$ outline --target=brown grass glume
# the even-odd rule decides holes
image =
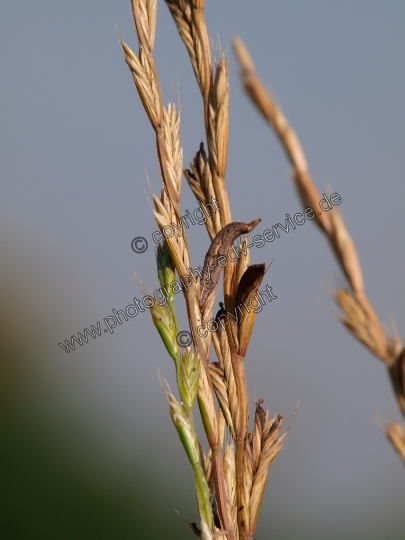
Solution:
[[[232,221],[225,179],[227,166],[229,105],[228,63],[223,55],[215,64],[212,59],[209,36],[204,15],[204,0],[165,0],[188,53],[202,97],[206,143],[200,145],[188,169],[184,169],[180,138],[180,116],[174,105],[164,106],[157,70],[153,58],[157,0],[132,0],[132,9],[139,45],[137,55],[120,39],[126,62],[131,72],[140,98],[156,137],[156,147],[163,186],[159,196],[153,195],[155,219],[161,232],[181,218],[180,204],[183,173],[199,205],[217,199],[221,211],[208,216],[205,224],[211,244],[204,260],[205,277],[194,278],[183,292],[194,347],[180,347],[177,341],[178,327],[174,303],[175,295],[170,290],[167,305],[151,307],[152,319],[175,365],[179,400],[166,388],[170,414],[193,470],[200,520],[199,526],[192,524],[193,533],[204,539],[252,540],[254,536],[269,469],[283,446],[287,432],[282,433],[283,418],[280,414],[270,418],[261,398],[256,404],[250,433],[249,429],[249,398],[245,370],[245,360],[256,316],[254,311],[245,312],[236,324],[219,325],[224,313],[232,313],[257,293],[266,270],[265,264],[250,264],[248,241],[242,237],[240,247],[248,254],[229,264],[221,265],[235,242],[243,235],[248,235],[261,220],[253,215],[248,223]],[[335,299],[344,314],[340,319],[351,333],[388,367],[401,411],[405,414],[405,356],[399,338],[387,338],[363,290],[362,274],[355,247],[336,209],[316,217],[316,222],[325,235],[349,283],[349,289],[336,290]],[[308,171],[305,157],[297,137],[280,109],[269,96],[255,73],[253,64],[242,42],[237,38],[233,45],[242,68],[241,77],[245,90],[277,135],[293,168],[294,185],[305,207],[316,207],[320,197]],[[178,277],[189,275],[193,267],[189,252],[186,230],[183,226],[181,231],[176,230],[159,245],[156,255],[160,287],[166,287]],[[385,429],[389,439],[405,463],[405,435],[399,424],[392,424]],[[197,402],[210,450],[205,454],[197,438],[193,417],[193,406]],[[202,337],[198,329],[213,319],[217,321],[217,329]],[[222,275],[224,296],[220,304],[221,308],[215,317],[214,308],[218,304],[217,291]],[[216,352],[216,362],[211,359],[211,350]]]

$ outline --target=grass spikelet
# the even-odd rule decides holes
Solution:
[[[192,410],[196,399],[199,384],[200,368],[200,360],[197,353],[193,352],[189,349],[184,353],[182,355],[181,362],[179,367],[178,384],[181,397],[184,404],[190,411]]]
[[[179,204],[180,200],[182,181],[182,175],[183,157],[182,150],[180,146],[180,117],[176,110],[175,104],[169,104],[168,107],[163,109],[163,130],[166,153],[166,161],[168,174],[176,199],[176,203]]]
[[[360,341],[376,356],[385,363],[387,356],[387,349],[385,337],[380,340],[381,329],[375,326],[373,318],[369,318],[369,313],[365,311],[358,301],[349,291],[342,289],[338,289],[335,293],[335,300],[345,315],[345,317],[340,317],[341,321],[352,334]]]

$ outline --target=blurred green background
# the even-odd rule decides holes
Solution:
[[[0,302],[0,480],[0,538],[5,539],[81,539],[178,538],[188,534],[187,527],[173,511],[174,501],[194,515],[193,504],[189,502],[190,486],[180,477],[170,482],[161,474],[163,467],[153,465],[146,454],[131,458],[122,456],[102,428],[70,403],[67,397],[59,394],[63,382],[43,344],[46,333],[53,329],[46,325],[42,312],[32,301],[30,288],[23,280],[15,290],[15,276],[3,275]],[[14,266],[14,270],[29,283],[35,271],[29,260],[24,267]],[[9,262],[12,256],[2,244],[2,256]]]
[[[0,360],[0,538],[15,540],[46,539],[166,539],[194,538],[175,508],[189,521],[197,521],[192,475],[168,413],[167,402],[157,377],[157,368],[175,389],[173,366],[146,312],[67,354],[58,344],[142,296],[134,278],[133,269],[152,292],[157,284],[152,241],[146,253],[138,256],[130,248],[133,237],[144,236],[149,240],[156,227],[143,187],[150,199],[145,170],[156,193],[160,188],[154,139],[114,33],[114,18],[123,38],[136,51],[136,45],[129,1],[105,0],[58,2],[0,2],[0,69],[2,74],[0,110],[0,284],[1,351]],[[327,185],[342,196],[341,212],[358,248],[370,299],[383,322],[394,318],[403,337],[405,324],[404,279],[405,119],[405,3],[362,0],[267,2],[207,1],[207,19],[214,46],[229,49],[231,96],[230,142],[227,180],[234,220],[262,219],[257,234],[301,209],[291,186],[289,166],[273,136],[240,90],[229,40],[237,32],[249,47],[265,83],[273,91],[301,139],[314,178],[321,193]],[[246,361],[251,403],[263,397],[272,414],[282,413],[288,423],[299,401],[298,411],[285,445],[270,473],[256,539],[402,540],[404,536],[405,471],[379,429],[384,422],[400,418],[384,368],[337,323],[329,292],[344,282],[321,235],[310,223],[260,250],[252,251],[252,263],[274,262],[266,277],[278,299],[258,314]],[[166,102],[180,100],[185,167],[203,139],[202,106],[189,61],[165,6],[159,2],[155,56]],[[209,245],[203,226],[189,230],[193,266],[201,265]],[[182,208],[192,210],[197,206],[188,186],[184,184]],[[178,307],[183,327],[187,321],[179,294]]]

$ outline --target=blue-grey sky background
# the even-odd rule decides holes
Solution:
[[[151,235],[157,228],[146,197],[152,198],[146,174],[156,194],[161,190],[153,135],[114,32],[114,19],[125,42],[137,51],[129,1],[55,2],[42,0],[0,3],[1,118],[1,172],[2,288],[12,300],[17,334],[42,352],[27,358],[30,376],[40,371],[46,374],[50,408],[57,418],[60,409],[81,420],[105,442],[92,456],[108,468],[117,462],[144,467],[158,490],[162,478],[173,489],[165,504],[191,520],[196,520],[191,473],[171,421],[156,369],[175,387],[173,366],[146,312],[68,354],[57,344],[143,296],[135,280],[134,270],[150,292],[158,286]],[[369,297],[381,321],[396,321],[400,337],[405,335],[404,271],[405,127],[405,3],[397,1],[222,2],[207,2],[205,17],[215,50],[227,49],[230,63],[230,134],[227,182],[233,218],[246,222],[262,217],[257,234],[301,209],[290,179],[290,168],[276,139],[241,91],[230,38],[237,33],[248,47],[261,77],[283,108],[301,140],[314,179],[321,193],[329,189],[342,195],[340,210],[357,247]],[[393,419],[401,420],[384,367],[338,323],[330,291],[345,282],[322,235],[312,223],[306,225],[251,253],[252,263],[274,261],[262,284],[272,286],[277,298],[258,315],[246,362],[251,403],[262,397],[272,413],[284,414],[287,425],[300,403],[288,439],[270,473],[257,538],[336,538],[403,539],[405,486],[403,466],[381,432],[381,425]],[[165,102],[179,102],[182,120],[181,137],[186,167],[204,137],[201,99],[186,52],[164,3],[159,1],[155,56]],[[203,225],[189,230],[193,266],[201,265],[210,243]],[[130,245],[134,236],[146,236],[150,248],[143,254],[134,254]],[[184,180],[181,209],[193,209],[198,205]],[[176,299],[184,326],[186,321],[181,295]],[[179,518],[174,512],[168,514],[175,523]]]

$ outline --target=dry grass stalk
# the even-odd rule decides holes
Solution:
[[[307,162],[298,138],[288,122],[282,111],[271,98],[267,91],[261,82],[255,71],[253,62],[246,48],[243,43],[239,38],[235,38],[233,42],[235,53],[242,68],[240,75],[244,88],[262,115],[268,122],[279,138],[289,160],[293,167],[295,184],[301,198],[307,207],[315,207],[320,199],[320,196],[309,176]],[[330,231],[330,224],[328,214],[322,214],[321,216],[315,215],[316,224],[326,233]]]
[[[343,220],[336,208],[328,212],[315,213],[316,222],[327,238],[330,246],[349,284],[350,290],[338,289],[335,293],[335,300],[345,315],[339,318],[352,335],[367,347],[369,351],[382,361],[389,370],[395,393],[400,408],[405,418],[405,396],[403,368],[403,345],[397,337],[386,336],[378,319],[364,291],[362,272],[355,245],[347,230]],[[295,187],[304,207],[317,208],[321,197],[309,173],[306,158],[298,138],[281,109],[266,90],[257,74],[252,60],[244,44],[239,38],[235,38],[233,43],[235,52],[241,67],[240,78],[246,92],[258,110],[274,131],[292,166]]]
[[[138,36],[140,53],[138,59],[125,43],[120,40],[127,63],[132,73],[139,95],[156,134],[158,156],[165,190],[162,192],[160,200],[154,195],[155,217],[161,230],[172,222],[176,222],[175,216],[180,217],[179,204],[181,181],[178,171],[182,169],[181,156],[179,150],[179,138],[176,115],[169,108],[164,123],[163,107],[159,83],[152,55],[152,47],[155,17],[146,18],[144,14],[156,11],[156,2],[134,0],[132,4],[135,23]],[[193,282],[185,296],[192,333],[204,366],[200,380],[199,402],[204,424],[213,453],[214,468],[222,470],[222,457],[218,452],[218,427],[215,421],[216,417],[213,388],[209,373],[204,372],[208,368],[210,339],[203,340],[196,330],[202,322],[198,301],[199,284]],[[180,277],[186,275],[190,267],[185,230],[181,236],[178,231],[167,242],[174,264]],[[216,476],[216,489],[224,501],[224,482],[220,472]]]
[[[206,539],[249,540],[253,537],[268,471],[286,436],[276,438],[281,428],[281,416],[269,421],[268,416],[259,405],[255,412],[265,418],[252,434],[248,434],[249,406],[244,362],[256,315],[254,311],[240,309],[258,290],[265,271],[265,265],[250,265],[248,242],[244,238],[238,248],[244,255],[234,264],[220,265],[221,258],[227,259],[235,241],[243,234],[249,234],[261,220],[257,219],[248,223],[232,222],[225,182],[228,147],[229,99],[228,66],[222,54],[212,74],[211,53],[203,9],[204,0],[172,0],[167,3],[188,51],[203,99],[208,156],[202,143],[185,175],[199,204],[209,204],[214,197],[219,202],[220,212],[207,216],[206,226],[211,242],[203,263],[203,272],[210,277],[192,278],[189,272],[192,268],[185,228],[170,227],[181,219],[180,207],[183,161],[179,140],[180,118],[174,106],[164,107],[153,54],[156,19],[156,0],[132,0],[132,8],[139,45],[138,56],[120,39],[122,48],[141,100],[156,136],[156,145],[163,185],[160,196],[153,195],[155,220],[166,240],[157,250],[158,279],[163,289],[175,281],[175,270],[180,279],[187,277],[187,287],[183,289],[194,349],[181,350],[176,340],[178,327],[173,292],[169,294],[167,305],[151,307],[152,319],[175,365],[180,401],[166,389],[170,414],[193,469],[200,517],[200,528],[191,523],[192,530],[199,536]],[[192,410],[197,399],[210,450],[206,456],[196,436]],[[224,266],[224,300],[215,320],[213,314],[221,272]],[[234,323],[225,325],[225,319],[238,308],[241,314]],[[203,337],[199,330],[214,322],[217,328]],[[211,338],[219,361],[210,363]],[[233,442],[224,446],[225,426]],[[170,235],[163,234],[168,227],[174,232]]]
[[[212,72],[212,60],[208,34],[204,14],[204,0],[165,0],[175,22],[180,35],[188,51],[197,81],[203,98],[205,126],[208,149],[208,159],[210,170],[210,178],[215,195],[221,209],[219,228],[222,228],[232,221],[229,200],[225,183],[228,143],[229,101],[228,67],[223,55],[216,66],[214,78]],[[233,265],[229,265],[225,268],[224,295],[227,310],[231,295],[230,286],[232,277]],[[216,234],[221,229],[215,228]]]

